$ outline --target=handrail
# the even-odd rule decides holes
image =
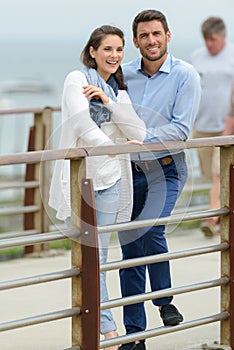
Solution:
[[[0,240],[0,249],[10,248],[25,245],[40,243],[44,243],[49,241],[67,239],[67,238],[77,240],[80,234],[75,228],[67,230],[62,231],[58,231],[51,233],[47,233],[30,235],[22,237],[17,237],[4,239]],[[133,222],[134,225],[131,225],[132,222],[123,224],[103,226],[98,227],[98,233],[119,231],[125,229],[129,229],[129,230],[133,227],[137,227],[158,226],[163,224],[161,223],[177,223],[181,221],[180,215],[172,215],[172,216],[162,218],[162,220],[158,219],[156,220],[142,220],[136,223]],[[212,210],[212,214],[211,217],[218,214],[221,215],[225,215],[229,213],[229,209],[223,208],[223,210],[219,209],[215,210]],[[200,218],[206,217],[205,214],[207,212],[202,212],[201,214],[197,213],[195,217],[202,217]],[[183,221],[186,221],[186,215],[184,215]],[[188,214],[188,217],[191,217],[191,214]]]
[[[80,230],[74,229],[47,233],[49,228],[43,228],[39,219],[37,225],[28,227],[28,234],[23,237],[8,238],[0,240],[0,249],[33,244],[44,243],[68,238],[72,240],[72,269],[7,281],[0,283],[0,289],[4,290],[66,278],[72,278],[72,308],[33,317],[1,323],[0,330],[13,329],[67,317],[72,317],[72,330],[73,344],[86,344],[90,334],[87,330],[93,317],[93,311],[97,316],[99,309],[99,305],[103,309],[149,300],[168,295],[174,295],[214,287],[221,286],[221,295],[222,301],[221,310],[219,314],[209,316],[202,319],[189,321],[174,327],[162,327],[130,335],[102,341],[99,346],[109,346],[168,333],[230,318],[225,324],[230,328],[233,323],[232,302],[234,298],[229,297],[231,288],[230,283],[233,279],[233,273],[228,270],[233,245],[228,236],[228,223],[234,208],[229,209],[228,195],[229,191],[229,183],[228,168],[232,162],[233,156],[234,135],[208,138],[192,139],[185,141],[170,141],[162,144],[156,143],[139,145],[127,144],[120,145],[52,150],[48,149],[43,150],[46,144],[38,143],[35,151],[0,156],[0,165],[29,164],[34,164],[36,177],[30,178],[34,183],[38,188],[34,189],[36,198],[40,196],[39,190],[43,189],[48,194],[48,188],[39,179],[38,173],[39,167],[44,168],[43,162],[61,159],[68,159],[72,160],[71,164],[72,224]],[[222,176],[228,179],[223,181],[225,196],[220,209],[188,213],[174,214],[172,216],[158,219],[137,221],[115,225],[99,227],[95,224],[95,207],[92,202],[90,215],[87,215],[87,207],[84,211],[82,200],[85,191],[79,187],[80,183],[77,176],[83,165],[82,159],[90,156],[111,155],[142,152],[178,151],[211,146],[221,147],[222,159],[229,159],[223,163]],[[86,225],[92,227],[95,239],[99,233],[111,232],[164,224],[170,224],[184,221],[201,220],[205,217],[221,216],[222,236],[222,243],[217,245],[147,257],[109,263],[101,266],[101,271],[108,271],[122,267],[138,266],[144,263],[150,264],[156,262],[221,251],[222,268],[221,277],[217,279],[139,295],[111,300],[100,305],[92,302],[93,287],[90,283],[90,275],[96,277],[95,288],[99,287],[98,272],[91,272],[88,259],[94,254],[86,254],[80,242],[89,242],[91,234],[85,229]],[[60,107],[47,107],[42,109],[38,108],[32,109],[11,110],[0,111],[0,115],[7,114],[14,114],[35,113],[34,117],[38,123],[43,113],[46,122],[46,115],[52,111],[60,111]],[[36,140],[48,140],[48,134],[40,133]],[[228,343],[231,332],[227,335],[223,331],[222,338]],[[45,199],[42,204],[39,200],[34,209],[39,208],[49,201]],[[24,188],[33,188],[32,184],[28,186],[21,182]],[[98,327],[92,327],[97,331],[94,337],[98,338]],[[39,129],[43,131],[44,125],[39,123]],[[82,316],[77,321],[77,316],[82,310]],[[20,188],[19,183],[15,183],[14,188]],[[6,189],[8,185],[4,184],[0,189]],[[24,207],[29,210],[31,202]],[[89,288],[83,289],[82,286],[86,284]],[[98,258],[94,258],[96,262],[98,268]],[[7,213],[3,207],[2,212]],[[230,309],[230,314],[225,311]],[[34,214],[39,216],[41,212]],[[45,178],[49,177],[47,172]]]
[[[190,139],[186,141],[171,141],[163,143],[152,143],[140,145],[130,144],[112,145],[95,147],[77,148],[53,150],[35,151],[13,154],[4,155],[0,156],[0,165],[23,164],[23,163],[28,164],[32,163],[50,161],[58,159],[76,159],[90,156],[113,155],[129,153],[150,152],[156,152],[172,150],[177,150],[215,146],[229,146],[234,144],[234,136],[216,136],[218,137]]]
[[[9,248],[25,245],[50,242],[50,241],[63,240],[68,238],[76,240],[78,239],[79,235],[78,231],[74,229],[75,230],[64,230],[63,232],[59,231],[51,233],[45,233],[36,235],[32,235],[19,238],[4,239],[0,241],[0,249],[4,249]]]
[[[143,220],[137,220],[125,223],[115,224],[111,225],[107,225],[99,228],[98,232],[101,234],[111,232],[117,232],[125,230],[130,230],[136,228],[142,228],[150,226],[156,226],[177,223],[183,221],[185,222],[197,220],[215,216],[228,215],[230,210],[227,208],[219,208],[221,209],[216,209],[203,211],[199,212],[194,212],[186,214],[173,214],[170,216],[159,218]]]
[[[114,299],[101,303],[101,309],[103,310],[117,307],[125,305],[129,305],[160,298],[182,294],[188,292],[196,291],[215,287],[223,285],[227,285],[229,282],[228,278],[224,277],[224,278],[217,279],[183,286],[165,289],[153,292],[149,292],[142,294],[138,294],[131,296]]]
[[[39,182],[37,181],[7,181],[2,181],[4,182],[0,182],[0,190],[8,190],[9,188],[14,189],[31,188],[35,188],[39,186]]]
[[[42,113],[46,108],[52,109],[50,110],[56,112],[58,111],[62,111],[60,106],[52,107],[47,106],[49,107],[38,108],[38,107],[27,108],[9,109],[4,109],[0,110],[0,116],[3,115],[26,114],[31,113],[38,114]]]
[[[11,215],[25,213],[29,213],[36,212],[40,210],[40,207],[36,205],[29,205],[27,206],[19,206],[4,208],[0,208],[0,216],[5,215]]]
[[[30,229],[32,230],[17,231],[13,231],[2,233],[0,235],[0,240],[6,239],[19,237],[24,236],[34,235],[39,233],[39,231],[34,229]]]
[[[143,258],[134,258],[125,260],[110,262],[101,265],[100,271],[109,271],[117,269],[127,268],[137,266],[152,264],[158,262],[163,262],[163,261],[179,259],[188,257],[221,251],[225,251],[230,247],[228,243],[221,243],[223,244],[211,245],[213,246],[204,247],[189,249],[184,251],[180,251],[148,256]]]
[[[72,308],[49,313],[21,319],[11,321],[2,323],[0,325],[0,332],[23,327],[28,326],[34,325],[46,322],[62,319],[68,317],[76,316],[80,314],[81,311],[79,307],[74,307]]]
[[[62,271],[58,271],[46,274],[42,274],[40,275],[27,277],[14,280],[11,280],[0,282],[0,291],[5,290],[7,290],[24,286],[25,287],[26,286],[48,282],[55,281],[80,275],[80,270],[74,269],[69,269]]]
[[[138,340],[151,338],[156,336],[161,335],[167,334],[183,330],[190,329],[190,328],[203,325],[208,324],[219,321],[228,319],[229,317],[229,313],[227,312],[222,312],[217,314],[202,318],[185,322],[182,323],[176,326],[170,327],[160,327],[142,332],[138,332],[131,334],[123,336],[120,336],[116,338],[112,338],[107,340],[102,340],[100,343],[100,348],[122,344]]]

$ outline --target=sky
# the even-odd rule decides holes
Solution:
[[[200,26],[203,20],[212,15],[221,16],[226,23],[228,29],[229,39],[234,41],[234,4],[233,0],[224,0],[220,1],[210,0],[134,0],[119,0],[115,2],[108,0],[89,1],[85,0],[0,0],[0,21],[1,25],[0,40],[18,39],[16,40],[27,39],[37,40],[38,39],[65,40],[80,39],[85,43],[90,33],[94,28],[103,24],[112,24],[120,27],[124,32],[127,40],[131,40],[131,25],[133,17],[141,10],[149,8],[154,8],[164,12],[168,20],[173,37],[171,38],[179,42],[185,41],[191,43],[193,40],[202,42],[200,32]]]

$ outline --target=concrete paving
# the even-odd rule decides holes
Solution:
[[[64,280],[27,287],[23,287],[1,292],[0,305],[0,322],[3,322],[69,308],[70,304],[70,280]],[[70,347],[70,335],[71,323],[69,318],[40,325],[31,326],[11,331],[1,332],[0,337],[0,350],[62,350]],[[197,327],[157,337],[147,340],[147,350],[170,350],[193,349],[202,344],[208,344],[219,343],[219,322]],[[173,286],[180,286],[218,278],[220,269],[220,253],[213,253],[194,257],[171,261]],[[52,257],[18,259],[0,263],[0,271],[1,281],[66,269],[70,267],[70,252]],[[212,288],[203,291],[193,292],[175,296],[174,303],[183,314],[186,321],[219,313],[219,288]],[[219,237],[205,238],[199,229],[182,230],[170,226],[167,235],[170,252],[219,243]],[[163,326],[156,307],[149,301],[145,303],[148,317],[148,329]],[[110,292],[110,298],[118,298],[120,294],[119,280],[117,271],[107,273],[107,281]],[[117,241],[113,240],[110,249],[109,260],[119,260],[121,256],[120,249]],[[115,308],[113,312],[120,335],[124,334],[124,329],[122,323],[122,308]]]

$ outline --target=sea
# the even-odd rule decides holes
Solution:
[[[0,41],[1,53],[0,76],[0,110],[38,107],[43,108],[47,106],[54,107],[60,106],[63,83],[66,76],[70,71],[81,68],[80,58],[80,54],[84,45],[84,39],[72,40],[63,39],[59,40],[16,40]],[[0,115],[0,155],[23,152],[27,151],[28,136],[30,127],[33,123],[33,114],[20,114],[18,115]],[[188,60],[191,53],[197,44],[188,40],[188,43],[178,44],[169,48],[171,53],[183,59]],[[18,166],[8,166],[0,167],[0,179],[7,177],[14,178],[23,175],[25,169],[23,164]],[[135,48],[129,44],[125,49],[125,55],[124,62],[136,58],[138,54]],[[60,113],[56,113],[53,122],[55,127],[59,124],[60,118]]]
[[[11,40],[0,42],[1,52],[0,77],[0,110],[11,109],[34,108],[34,107],[43,108],[47,106],[54,107],[60,106],[63,83],[64,79],[68,72],[74,69],[80,68],[80,62],[79,57],[81,49],[80,42],[63,40],[59,41],[35,40]],[[28,138],[30,126],[33,125],[33,114],[18,114],[14,115],[0,115],[0,154],[9,154],[27,151]],[[0,167],[0,178],[21,176],[24,172],[24,165]],[[60,114],[56,113],[53,121],[55,125],[59,122]]]

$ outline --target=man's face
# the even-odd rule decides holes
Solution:
[[[156,61],[161,59],[167,52],[167,43],[170,41],[171,35],[169,31],[166,34],[161,23],[157,20],[153,20],[148,22],[139,22],[137,29],[137,37],[132,39],[135,45],[140,50],[142,57],[150,61]]]
[[[205,44],[207,48],[207,49],[212,56],[216,55],[220,52],[221,52],[224,47],[226,43],[226,37],[225,35],[221,35],[217,33],[213,33],[208,37],[210,38],[205,38]]]

